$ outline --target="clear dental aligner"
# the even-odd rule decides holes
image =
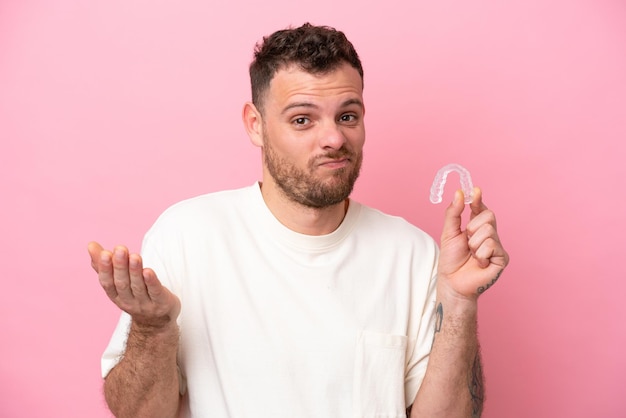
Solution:
[[[466,204],[471,203],[473,198],[473,185],[469,171],[461,165],[452,163],[443,167],[437,172],[430,190],[430,199],[431,203],[436,204],[441,203],[447,177],[450,172],[455,171],[460,175],[460,179],[461,187],[464,193],[465,198],[464,200]]]

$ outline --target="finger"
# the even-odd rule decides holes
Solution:
[[[497,233],[495,222],[495,216],[491,210],[485,210],[478,215],[468,224],[467,229],[469,238],[468,243],[471,252],[478,262],[479,266],[484,267],[488,266],[491,261],[490,259],[496,255],[498,248],[502,249],[499,237]]]
[[[477,215],[473,216],[475,217],[469,221],[466,227],[469,236],[471,237],[475,235],[480,231],[486,227],[488,227],[483,231],[483,235],[487,233],[492,235],[495,238],[497,238],[497,226],[495,214],[490,210],[486,209]]]
[[[122,246],[118,246],[114,248],[113,257],[113,275],[115,287],[121,301],[128,302],[133,298],[132,292],[130,286],[130,278],[128,254],[127,248]]]
[[[117,290],[115,286],[114,279],[112,258],[112,254],[110,251],[102,250],[99,255],[99,259],[97,263],[98,271],[98,276],[100,284],[109,298],[114,301],[118,296]]]
[[[464,200],[464,196],[462,190],[457,190],[454,195],[453,201],[446,210],[442,232],[442,242],[454,237],[461,233],[461,228],[462,220],[461,215],[465,207]]]
[[[472,201],[470,204],[471,214],[470,219],[474,217],[482,212],[487,209],[486,205],[484,204],[483,199],[482,190],[478,187],[473,187],[473,194]]]
[[[489,239],[494,239],[497,243],[499,240],[496,231],[492,224],[487,223],[481,225],[480,229],[468,233],[469,238],[468,245],[471,250],[475,250],[485,241]]]
[[[93,269],[97,272],[98,272],[98,265],[100,261],[100,254],[103,250],[103,247],[98,243],[93,241],[89,243],[88,242],[88,247],[87,247],[89,255],[90,255],[91,265]]]
[[[499,245],[494,239],[488,238],[480,243],[480,245],[476,248],[472,249],[473,256],[476,260],[478,264],[482,268],[487,268],[492,262],[493,257],[496,255],[496,252]]]
[[[163,295],[163,290],[164,288],[161,283],[158,279],[156,274],[153,270],[149,268],[145,268],[143,271],[143,280],[145,284],[147,291],[148,295],[153,301],[158,302],[162,299]]]
[[[141,298],[146,299],[148,295],[145,282],[144,284],[142,258],[137,254],[130,254],[129,257],[129,268],[130,288],[132,293],[135,298]]]
[[[502,270],[508,263],[508,255],[504,249],[494,228],[491,224],[485,224],[468,240],[468,245],[473,256],[481,267],[484,268],[492,264],[499,266]]]

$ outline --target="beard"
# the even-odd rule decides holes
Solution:
[[[277,155],[265,133],[264,138],[264,164],[277,185],[289,199],[306,207],[320,209],[341,203],[349,196],[359,175],[363,157],[362,152],[354,153],[343,147],[337,150],[311,158],[307,164],[307,170],[300,169],[289,161]],[[319,160],[324,159],[337,159],[347,157],[352,161],[352,165],[334,170],[331,176],[324,179],[316,178],[314,174]]]

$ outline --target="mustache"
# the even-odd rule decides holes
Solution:
[[[351,159],[357,155],[353,152],[352,152],[345,148],[341,148],[338,150],[334,150],[322,155],[317,156],[313,158],[313,162],[320,161],[318,160],[337,159],[347,158]]]

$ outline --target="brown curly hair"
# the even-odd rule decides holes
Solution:
[[[312,74],[323,74],[333,71],[345,62],[355,68],[363,80],[363,68],[359,57],[351,42],[346,37],[344,33],[328,26],[317,26],[306,23],[300,27],[281,30],[263,38],[262,43],[257,43],[254,52],[254,59],[250,65],[249,69],[252,93],[252,102],[262,112],[264,95],[277,71],[293,64],[297,65],[303,70]]]

